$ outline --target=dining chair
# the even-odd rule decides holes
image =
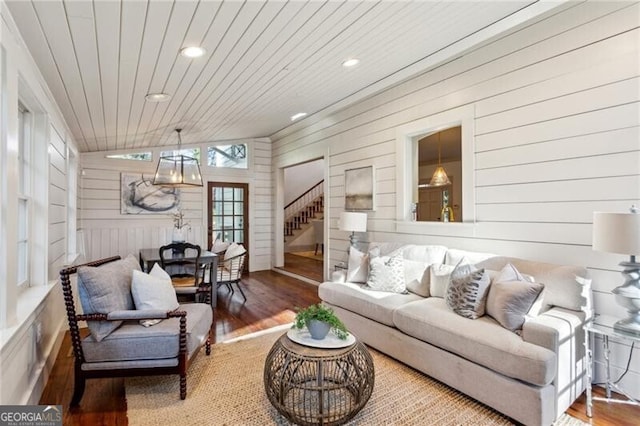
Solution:
[[[177,242],[163,246],[159,249],[160,265],[171,277],[172,283],[177,295],[192,295],[195,301],[200,301],[199,298],[203,296],[205,302],[211,304],[212,296],[212,285],[205,282],[206,270],[206,265],[201,264],[201,249],[199,245],[183,242]]]
[[[247,255],[246,249],[240,244],[232,243],[224,254],[223,261],[218,265],[217,272],[217,286],[219,287],[223,285],[228,288],[231,296],[234,294],[233,284],[236,285],[245,301],[247,300],[246,296],[240,285]]]

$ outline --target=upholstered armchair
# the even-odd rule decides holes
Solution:
[[[202,346],[206,346],[206,354],[210,355],[213,312],[210,304],[200,303],[178,304],[170,280],[160,287],[153,276],[154,271],[148,275],[141,272],[137,261],[133,256],[123,259],[117,256],[63,269],[60,273],[75,362],[74,391],[70,406],[78,405],[83,395],[86,379],[147,375],[160,375],[175,374],[180,376],[180,398],[185,400],[187,387],[186,377],[189,366]],[[77,314],[71,283],[71,275],[78,273],[78,291],[84,314]],[[87,321],[90,333],[83,338],[78,323],[80,321]],[[171,296],[162,301],[163,294]]]

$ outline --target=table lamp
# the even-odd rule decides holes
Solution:
[[[339,229],[345,231],[350,231],[351,233],[350,238],[349,236],[351,246],[355,246],[358,241],[355,235],[355,232],[366,232],[367,226],[367,213],[349,212],[341,212],[340,216]]]
[[[629,213],[594,212],[593,221],[593,249],[598,251],[629,255],[631,259],[627,262],[623,261],[619,265],[623,267],[622,274],[625,278],[624,284],[611,291],[615,294],[616,301],[628,311],[628,317],[616,322],[614,326],[615,330],[640,336],[640,263],[636,263],[636,255],[640,253],[640,213],[636,207],[632,206]]]

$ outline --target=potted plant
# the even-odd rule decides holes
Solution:
[[[298,308],[293,327],[299,329],[306,327],[309,331],[313,339],[322,340],[331,329],[334,333],[339,339],[345,340],[348,335],[347,329],[340,319],[335,314],[331,308],[328,308],[320,304],[316,304],[303,309]]]

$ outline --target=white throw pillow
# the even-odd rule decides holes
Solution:
[[[430,296],[444,298],[445,296],[447,287],[450,281],[451,274],[456,266],[437,263],[429,266],[429,282]]]
[[[227,249],[224,256],[224,260],[227,260],[245,253],[247,251],[246,250],[242,244],[238,244],[234,242],[232,242]]]
[[[210,251],[216,254],[224,251],[227,250],[230,244],[229,242],[224,242],[218,239],[216,239],[212,245],[211,249]]]
[[[367,282],[368,287],[373,290],[384,291],[398,293],[406,293],[403,262],[403,257],[399,255],[391,257],[375,257],[371,258],[369,276]]]
[[[406,289],[415,294],[417,294],[423,297],[430,297],[430,281],[428,277],[429,272],[427,270],[429,264],[424,262],[406,259],[403,255],[405,283]]]
[[[149,274],[140,271],[134,270],[132,280],[131,291],[135,306],[137,310],[154,310],[172,311],[178,308],[179,304],[177,298],[170,276],[156,263]],[[140,320],[140,324],[146,327],[154,325],[162,321],[159,318],[154,320]]]
[[[366,283],[369,275],[369,264],[371,258],[379,256],[380,251],[377,247],[372,249],[366,253],[361,251],[354,247],[350,247],[347,272],[346,282],[359,283]]]

